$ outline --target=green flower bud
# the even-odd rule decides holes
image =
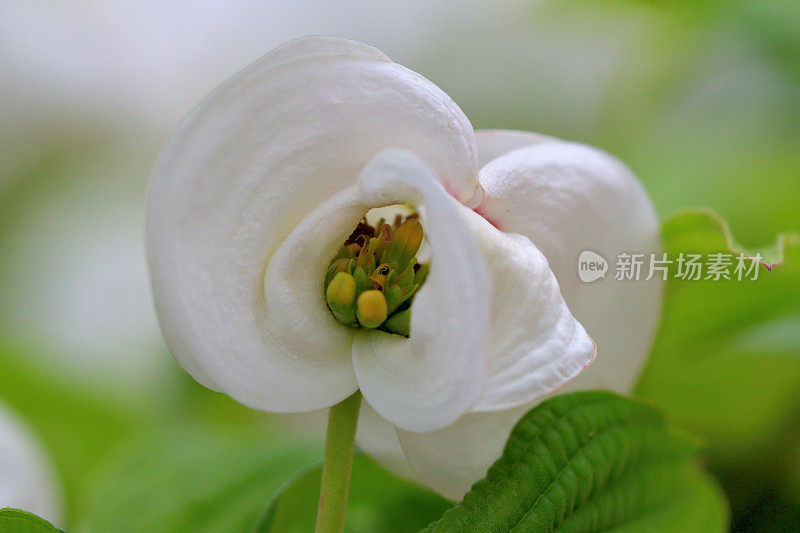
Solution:
[[[329,266],[325,281],[325,288],[327,289],[331,281],[337,273],[344,272],[348,272],[349,264],[352,259],[346,259],[342,258],[333,260]]]
[[[357,266],[362,268],[369,274],[376,268],[375,250],[378,244],[379,239],[372,238],[367,241],[360,251],[356,262]]]
[[[357,301],[357,308],[356,315],[360,324],[366,328],[373,329],[379,326],[387,319],[388,313],[387,303],[383,293],[377,290],[367,290],[359,295]]]
[[[386,331],[407,337],[410,335],[410,323],[411,309],[409,308],[392,315],[386,322],[383,327]]]
[[[397,229],[392,236],[390,241],[380,261],[391,264],[396,263],[397,269],[401,271],[405,270],[409,263],[409,261],[415,257],[422,243],[424,235],[422,225],[418,219],[414,218],[410,219],[406,219]]]
[[[399,286],[395,285],[389,285],[384,292],[385,298],[387,302],[388,312],[393,314],[406,299],[404,295],[403,291]]]
[[[388,245],[391,240],[392,231],[390,226],[381,222],[380,229],[381,227],[379,236],[377,240],[378,241],[374,251],[376,259],[382,258],[383,255]]]
[[[362,267],[356,267],[352,274],[356,284],[356,295],[360,294],[365,291],[373,288],[372,283],[365,271]]]

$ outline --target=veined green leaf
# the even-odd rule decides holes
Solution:
[[[502,456],[489,470],[485,479],[476,483],[463,500],[424,531],[432,533],[453,532],[589,532],[610,530],[621,531],[705,533],[726,530],[726,504],[715,484],[692,464],[697,449],[694,441],[667,428],[659,410],[607,392],[597,391],[561,395],[544,402],[524,416],[513,429]]]
[[[6,508],[0,510],[0,530],[4,533],[64,533],[45,520],[31,513],[16,509]]]
[[[451,506],[450,502],[430,491],[419,486],[392,476],[363,455],[357,455],[354,460],[346,527],[348,533],[394,533],[415,532],[438,517]],[[286,487],[272,503],[253,529],[253,533],[306,533],[314,530],[321,480],[322,465],[317,465],[304,472]]]

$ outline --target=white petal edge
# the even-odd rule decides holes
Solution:
[[[384,468],[405,479],[419,483],[423,482],[413,470],[406,459],[398,438],[395,427],[378,415],[367,402],[362,402],[359,414],[356,437],[356,442],[359,448]]]
[[[353,346],[353,363],[359,386],[365,398],[381,416],[396,426],[413,431],[431,431],[448,425],[460,417],[478,399],[485,381],[491,295],[490,277],[484,260],[472,238],[460,210],[464,208],[449,195],[435,178],[431,168],[406,150],[394,149],[381,152],[362,171],[359,182],[363,202],[376,206],[405,202],[418,208],[432,256],[429,276],[415,298],[411,316],[409,339],[378,331],[362,331],[357,334]]]
[[[574,378],[591,363],[595,355],[595,346],[583,327],[571,314],[561,294],[558,283],[544,256],[526,237],[499,231],[481,216],[466,208],[462,208],[464,218],[488,265],[492,280],[491,329],[489,352],[488,379],[478,402],[472,407],[472,411],[501,411],[532,402],[559,389]]]
[[[492,160],[511,151],[516,149],[548,142],[561,142],[559,139],[549,136],[537,133],[513,130],[493,130],[480,130],[476,131],[476,136],[478,160],[479,168]]]
[[[447,95],[423,77],[391,61],[375,49],[356,42],[330,38],[308,38],[290,42],[250,66],[208,96],[181,124],[158,162],[150,184],[147,219],[148,261],[157,312],[168,345],[182,366],[204,385],[224,392],[252,407],[272,411],[298,411],[325,408],[353,391],[352,371],[343,363],[350,351],[330,338],[347,336],[330,332],[330,320],[297,322],[306,328],[298,338],[289,338],[268,323],[267,301],[281,299],[264,296],[266,271],[273,255],[298,224],[338,192],[356,184],[358,173],[374,154],[389,146],[405,146],[424,156],[447,188],[464,197],[473,193],[477,185],[474,134],[468,120]],[[316,268],[307,262],[283,273],[292,277],[305,267]],[[346,238],[353,226],[330,228]],[[321,284],[325,269],[317,273]],[[321,377],[333,367],[330,378]]]
[[[658,276],[649,281],[615,281],[613,269],[617,255],[622,252],[647,254],[658,251],[658,221],[653,207],[642,185],[624,164],[602,151],[583,145],[530,134],[494,130],[476,133],[482,160],[491,159],[479,172],[484,196],[477,210],[503,231],[519,233],[529,238],[546,256],[571,312],[584,326],[597,345],[597,359],[564,390],[604,388],[627,394],[635,382],[652,341],[659,318],[663,285]],[[580,282],[577,272],[578,255],[584,250],[591,250],[601,254],[611,265],[607,278],[589,284]]]
[[[239,402],[252,407],[271,411],[288,412],[310,411],[338,403],[357,389],[350,356],[353,332],[336,321],[328,310],[323,294],[323,282],[328,263],[349,233],[368,209],[361,203],[356,187],[351,187],[335,195],[302,220],[283,241],[271,257],[263,273],[255,271],[250,282],[257,291],[243,291],[241,287],[221,287],[245,300],[240,306],[245,312],[231,308],[217,311],[229,328],[216,346],[209,346],[209,358],[188,360],[199,365],[199,376],[214,376],[214,384]],[[220,302],[213,297],[208,301],[197,301],[198,309],[215,308]],[[252,329],[263,334],[255,338],[240,333]],[[194,324],[176,324],[180,328],[193,328]],[[230,283],[242,283],[232,273]],[[175,350],[176,344],[167,336],[168,344]],[[237,247],[236,239],[229,246]],[[213,357],[214,352],[225,356]],[[191,372],[195,369],[183,364]]]
[[[16,508],[35,514],[57,525],[62,525],[62,505],[60,492],[56,485],[53,468],[34,436],[15,415],[0,404],[0,508]]]
[[[499,458],[514,425],[532,406],[526,405],[505,411],[469,413],[452,425],[434,432],[420,433],[397,430],[397,434],[407,461],[424,482],[437,492],[452,500],[460,500],[474,483],[485,477],[488,468]]]

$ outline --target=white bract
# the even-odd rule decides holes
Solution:
[[[635,379],[656,321],[660,297],[659,285],[603,280],[587,287],[578,284],[576,259],[584,246],[604,254],[655,249],[657,241],[656,217],[642,187],[624,165],[596,149],[532,134],[501,131],[475,132],[459,107],[434,84],[364,44],[339,39],[307,38],[288,43],[259,60],[212,93],[185,119],[164,151],[151,180],[147,222],[148,257],[157,311],[168,345],[182,366],[203,384],[260,410],[297,413],[330,407],[360,389],[365,399],[358,439],[363,448],[399,472],[413,472],[438,491],[454,499],[464,493],[499,454],[512,425],[522,413],[575,378],[595,357],[595,345],[566,304],[594,336],[602,353],[593,375],[577,386],[627,389]],[[409,338],[380,331],[344,327],[328,310],[322,289],[327,266],[351,231],[371,208],[408,203],[419,211],[431,257],[430,273],[413,301]]]
[[[15,415],[0,405],[0,508],[9,508],[20,509],[40,516],[56,524],[61,524],[61,502],[52,467],[35,438]]]

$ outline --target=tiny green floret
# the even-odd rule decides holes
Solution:
[[[374,227],[363,220],[346,240],[329,264],[325,278],[324,295],[330,311],[338,321],[348,326],[381,330],[408,337],[409,332],[410,315],[413,297],[427,276],[429,265],[419,263],[416,256],[420,249],[424,236],[422,225],[416,215],[410,215],[404,219],[398,215],[390,226],[382,218]]]

